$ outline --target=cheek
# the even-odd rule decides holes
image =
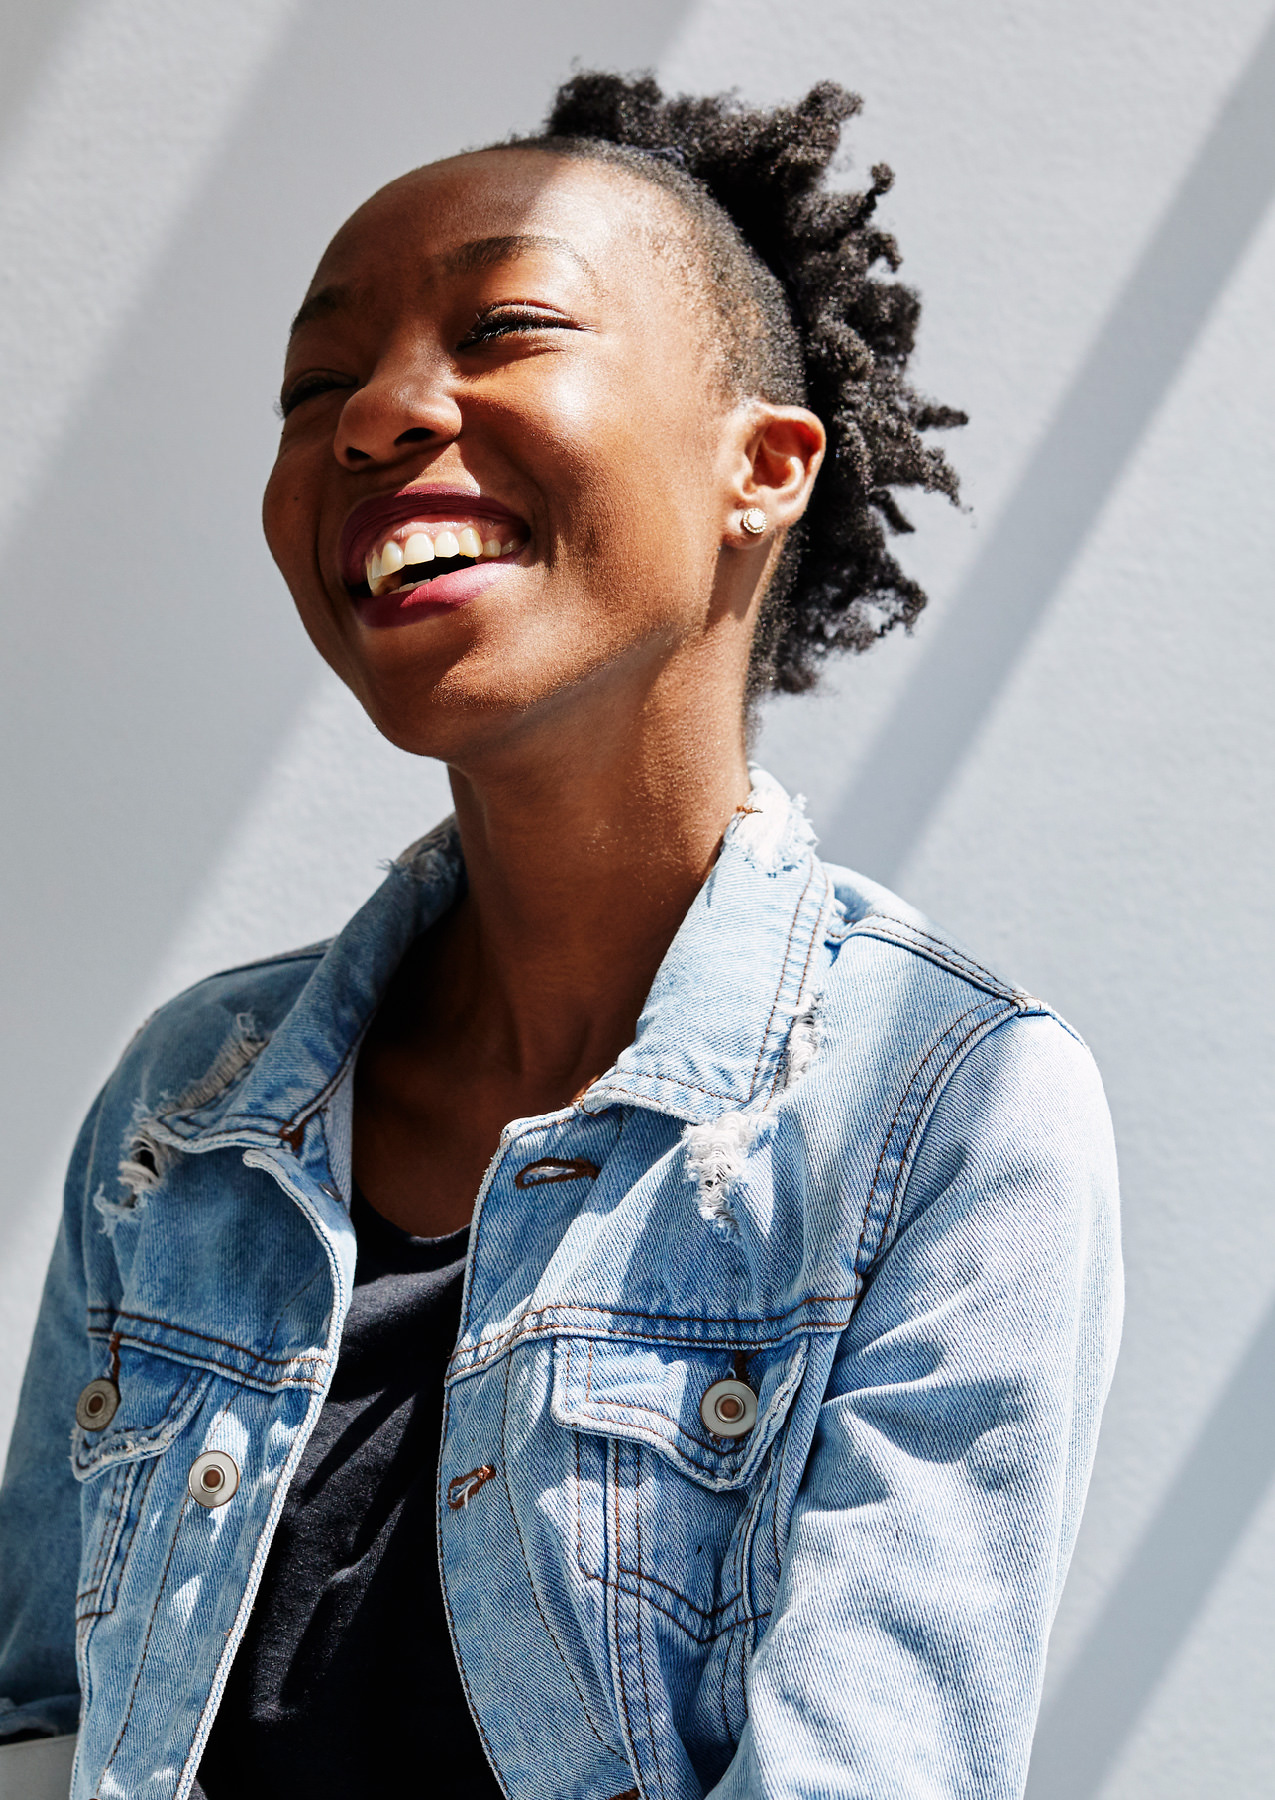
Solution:
[[[286,580],[297,567],[299,549],[303,539],[303,522],[305,510],[305,484],[298,456],[282,445],[265,486],[262,504],[262,523],[268,546]]]
[[[551,467],[555,518],[550,559],[577,564],[601,590],[648,587],[656,576],[679,587],[684,577],[703,582],[705,565],[718,549],[713,446],[705,419],[683,395],[629,380],[590,385],[568,379],[560,384],[528,462],[529,471],[541,475]]]

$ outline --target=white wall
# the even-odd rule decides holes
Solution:
[[[441,775],[384,747],[312,659],[257,537],[256,504],[274,433],[269,407],[285,323],[328,231],[370,187],[413,161],[533,123],[570,62],[657,66],[673,84],[779,98],[829,74],[865,92],[869,110],[850,139],[858,168],[884,155],[900,178],[886,211],[928,302],[920,378],[974,416],[956,442],[970,512],[924,503],[905,555],[935,596],[918,633],[836,673],[823,697],[773,708],[761,760],[809,796],[829,854],[894,883],[1003,968],[1058,1003],[1091,1040],[1106,1075],[1122,1149],[1129,1281],[1127,1337],[1077,1560],[1056,1631],[1030,1800],[1257,1800],[1275,1789],[1275,1209],[1269,1204],[1271,807],[1275,225],[1275,22],[1267,0],[1166,7],[1163,0],[912,0],[648,0],[639,8],[478,0],[463,9],[334,0],[27,0],[0,21],[0,538],[8,653],[0,679],[5,987],[1,1084],[8,1178],[0,1220],[6,1408],[11,1402],[74,1122],[133,1024],[162,995],[213,967],[332,930],[377,878],[376,865],[445,809]]]

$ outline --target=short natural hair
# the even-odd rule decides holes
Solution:
[[[910,629],[927,597],[890,554],[887,535],[912,530],[891,490],[915,486],[957,498],[957,476],[942,452],[922,439],[925,431],[965,423],[965,414],[922,398],[905,379],[919,318],[920,302],[912,288],[873,272],[882,266],[893,276],[900,260],[895,240],[874,223],[875,202],[893,183],[890,169],[878,164],[866,192],[829,192],[823,184],[845,121],[861,109],[860,99],[833,83],[820,83],[795,105],[756,110],[729,96],[665,98],[654,79],[593,72],[579,74],[560,87],[543,133],[510,144],[619,165],[673,195],[682,205],[714,301],[727,380],[738,394],[810,406],[828,432],[828,453],[803,524],[792,532],[758,621],[749,690],[800,692],[814,685],[823,658],[833,649],[864,650],[899,623]]]

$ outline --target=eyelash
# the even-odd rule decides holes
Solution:
[[[283,393],[274,403],[275,414],[281,419],[286,419],[296,406],[312,396],[343,386],[354,387],[355,383],[335,375],[315,375],[302,377]]]
[[[546,329],[572,329],[571,322],[563,316],[543,313],[529,307],[504,307],[482,314],[456,347],[461,350],[478,348],[499,338],[519,332]],[[299,404],[315,395],[348,384],[338,376],[316,374],[300,379],[275,402],[274,409],[279,419],[285,419]]]
[[[500,337],[521,331],[545,329],[571,329],[571,322],[560,315],[545,313],[533,308],[508,305],[481,314],[459,345],[460,349],[472,348]]]

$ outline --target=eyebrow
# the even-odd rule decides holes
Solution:
[[[438,259],[449,272],[466,273],[488,268],[530,250],[549,249],[564,252],[575,261],[596,285],[596,273],[581,253],[567,240],[558,236],[535,234],[513,234],[473,240],[445,253]]]
[[[579,266],[594,285],[598,285],[596,273],[582,254],[567,240],[557,236],[537,234],[509,234],[473,240],[428,259],[428,264],[440,266],[448,272],[462,274],[481,271],[532,250],[549,249],[565,253]],[[329,284],[305,299],[292,321],[289,338],[313,321],[347,309],[352,304],[353,290],[347,285]]]
[[[347,287],[334,284],[318,290],[304,301],[292,321],[289,332],[289,340],[304,326],[314,320],[344,309],[350,304],[351,290]]]

